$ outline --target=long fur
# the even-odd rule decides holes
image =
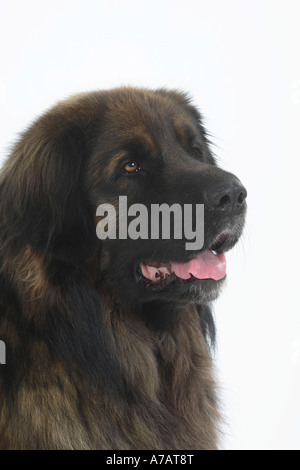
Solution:
[[[185,96],[175,92],[122,89],[113,91],[83,94],[60,103],[42,116],[21,136],[0,174],[0,339],[6,343],[7,365],[0,365],[0,449],[214,449],[218,447],[219,420],[214,373],[208,342],[215,334],[209,302],[173,302],[170,298],[164,302],[155,299],[144,302],[130,294],[130,288],[123,279],[117,282],[109,271],[114,264],[114,247],[107,249],[96,237],[95,202],[106,202],[110,180],[105,176],[105,165],[96,162],[97,155],[107,154],[118,139],[127,134],[136,114],[138,123],[151,109],[151,100],[168,115],[178,111],[193,120],[207,145],[200,117]],[[125,255],[119,254],[118,263],[125,264]]]

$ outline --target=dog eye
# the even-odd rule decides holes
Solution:
[[[139,164],[135,161],[130,161],[123,167],[123,171],[128,174],[131,174],[136,172],[140,170],[140,168]]]
[[[202,152],[201,148],[194,146],[192,149],[192,155],[196,157],[201,158],[203,157],[203,150]]]

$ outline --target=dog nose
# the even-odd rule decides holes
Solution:
[[[206,204],[211,208],[216,210],[220,210],[228,212],[238,212],[244,207],[247,194],[247,190],[235,176],[231,176],[225,179],[228,181],[223,181],[219,182],[212,187],[206,192],[205,199]]]

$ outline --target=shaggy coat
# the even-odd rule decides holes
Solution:
[[[238,185],[236,177],[218,168],[212,155],[199,113],[184,94],[173,91],[121,88],[115,90],[81,94],[59,103],[34,122],[16,143],[0,174],[0,338],[6,344],[6,365],[0,365],[0,449],[214,449],[218,448],[219,420],[215,380],[210,350],[215,331],[209,304],[217,297],[223,281],[174,279],[154,284],[142,276],[139,263],[153,258],[157,262],[182,261],[196,253],[185,253],[183,240],[99,240],[96,235],[96,207],[102,203],[116,204],[119,195],[127,195],[129,203],[140,202],[149,205],[157,202],[206,203],[205,249],[212,248],[222,253],[234,245],[242,232],[245,210],[245,190],[239,185],[238,202],[233,202],[232,187]],[[212,185],[220,187],[215,204],[207,196]],[[137,163],[135,174],[126,171]]]

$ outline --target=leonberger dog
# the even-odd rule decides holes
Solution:
[[[1,170],[0,181],[0,339],[6,348],[6,364],[0,365],[0,449],[95,449],[118,450],[219,449],[220,411],[211,350],[215,335],[211,303],[218,295],[226,279],[225,252],[234,246],[242,233],[246,209],[246,190],[236,176],[218,167],[200,114],[186,94],[175,90],[124,87],[111,90],[82,93],[60,102],[42,115],[22,134]],[[150,210],[153,204],[204,206],[204,242],[200,249],[186,250],[186,235],[165,237],[115,237],[99,239],[95,230],[98,224],[97,207],[101,204],[111,204],[120,220],[118,202],[121,195],[126,196],[128,205],[142,204]]]

